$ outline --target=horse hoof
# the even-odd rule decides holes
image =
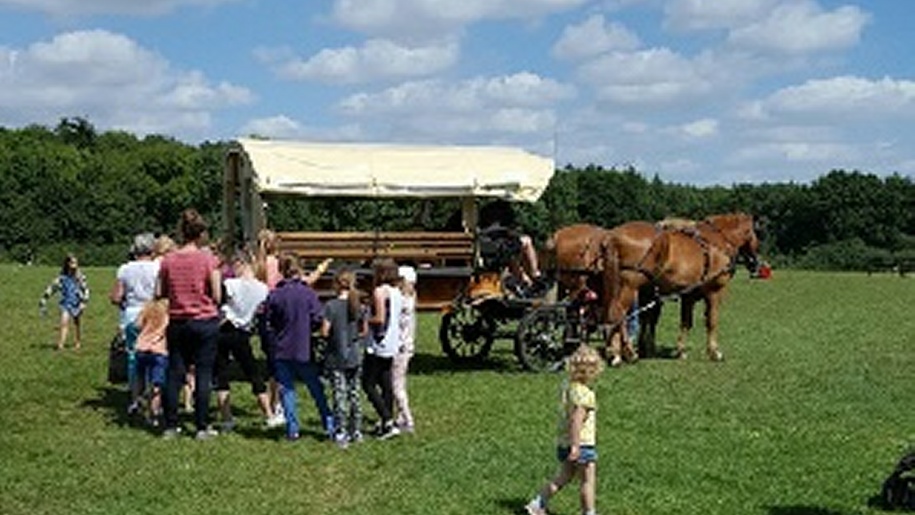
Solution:
[[[614,356],[611,361],[610,364],[611,367],[620,367],[623,362],[622,358],[619,356]]]
[[[677,354],[677,358],[680,360],[685,361],[687,358],[687,353],[685,352],[678,352]]]
[[[710,352],[709,356],[710,360],[716,362],[720,362],[724,360],[724,357],[722,352],[715,350],[717,351]]]

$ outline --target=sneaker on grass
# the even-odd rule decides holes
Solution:
[[[395,424],[389,424],[385,426],[384,430],[380,433],[378,438],[381,440],[386,440],[397,436],[400,434],[400,430]]]
[[[165,428],[161,435],[161,438],[166,440],[177,439],[182,433],[181,427],[175,427],[173,428]]]
[[[285,416],[279,412],[275,412],[273,416],[266,419],[265,424],[268,429],[276,428],[284,426],[286,422]]]
[[[547,515],[545,508],[541,507],[537,500],[531,500],[525,507],[527,515]]]
[[[200,441],[207,440],[214,438],[219,435],[218,431],[212,428],[206,428],[208,429],[198,430],[195,435],[195,439]]]

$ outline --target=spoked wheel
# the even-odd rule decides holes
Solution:
[[[477,362],[482,360],[489,354],[493,341],[496,328],[496,324],[493,319],[472,306],[464,304],[459,304],[452,310],[442,315],[439,336],[443,352],[453,361],[460,363]]]
[[[561,306],[544,305],[531,310],[521,319],[516,336],[515,347],[515,352],[521,364],[525,369],[533,371],[555,371],[562,367],[564,359],[567,353],[569,327],[566,308]]]

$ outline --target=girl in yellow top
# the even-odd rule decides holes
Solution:
[[[580,476],[580,495],[582,515],[595,515],[596,453],[596,413],[597,405],[595,391],[590,387],[603,368],[603,362],[595,349],[582,345],[569,359],[569,380],[564,383],[561,394],[561,412],[557,442],[557,456],[561,463],[560,469],[552,480],[545,484],[538,495],[525,506],[529,515],[547,515],[546,507],[550,498],[560,490],[576,476]]]

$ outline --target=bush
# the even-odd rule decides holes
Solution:
[[[867,246],[860,238],[856,238],[817,246],[808,249],[804,255],[798,258],[795,264],[798,268],[813,270],[833,270],[838,271],[867,270],[873,262],[891,261],[893,257],[889,250]]]

